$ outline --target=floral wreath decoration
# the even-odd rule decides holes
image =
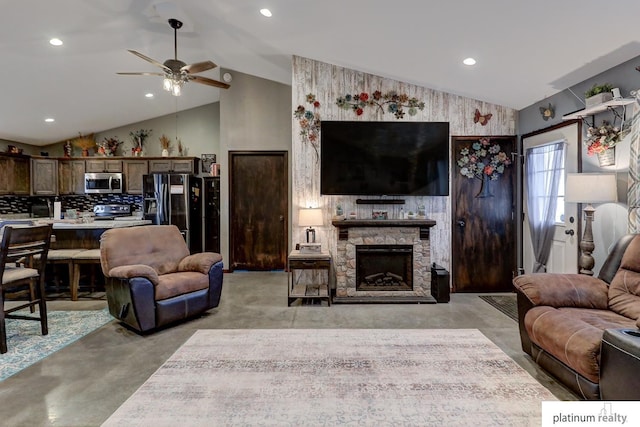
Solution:
[[[591,156],[602,153],[614,147],[626,136],[629,131],[628,127],[618,127],[611,124],[607,121],[603,121],[601,126],[595,127],[589,127],[587,130],[587,138],[584,142],[587,148],[587,154]]]
[[[512,162],[508,155],[501,149],[500,145],[496,143],[491,143],[490,139],[485,137],[480,139],[467,148],[463,148],[460,152],[460,156],[457,163],[460,168],[460,174],[468,178],[474,178],[483,179],[487,177],[491,180],[497,180],[504,172],[506,167],[510,166]]]
[[[319,153],[318,149],[319,143],[319,137],[321,122],[319,111],[320,103],[312,93],[306,95],[306,102],[312,105],[312,110],[307,108],[303,105],[299,105],[294,112],[294,116],[298,121],[301,129],[300,134],[301,137],[304,142],[309,142],[315,151],[317,162],[319,159]]]
[[[381,91],[377,90],[370,95],[366,91],[355,95],[347,94],[337,99],[336,104],[341,108],[348,110],[352,110],[358,116],[362,115],[366,106],[376,106],[380,111],[385,112],[385,105],[387,111],[393,114],[398,119],[404,118],[405,113],[404,108],[408,108],[407,113],[411,116],[415,116],[419,110],[424,110],[426,104],[414,97],[410,97],[406,94],[398,94],[393,91],[383,94]]]

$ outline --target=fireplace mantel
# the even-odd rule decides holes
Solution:
[[[387,227],[403,227],[420,228],[420,240],[429,240],[429,229],[436,225],[436,221],[428,219],[411,219],[407,220],[397,219],[388,220],[368,219],[346,219],[344,220],[333,220],[332,225],[338,228],[338,240],[348,240],[348,234],[349,228],[364,227],[368,228]]]

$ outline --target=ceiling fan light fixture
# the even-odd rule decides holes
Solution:
[[[174,82],[171,92],[173,96],[180,96],[181,94],[181,89],[182,83],[180,82]]]
[[[167,75],[167,76],[164,77],[163,82],[163,89],[166,91],[171,91],[173,86],[173,82],[171,77]]]
[[[159,76],[163,77],[163,89],[170,92],[175,96],[180,96],[182,86],[191,81],[201,84],[225,89],[229,88],[229,84],[225,83],[202,76],[195,75],[198,73],[216,68],[216,64],[210,61],[204,61],[188,64],[182,61],[177,58],[177,29],[182,28],[182,22],[176,19],[168,19],[170,25],[174,30],[174,59],[167,59],[163,64],[134,50],[128,50],[129,52],[150,63],[162,69],[163,73],[157,72],[135,72],[117,73],[123,75],[140,75]]]

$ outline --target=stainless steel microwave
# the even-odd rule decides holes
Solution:
[[[85,194],[100,194],[123,193],[123,173],[84,173],[84,190]]]

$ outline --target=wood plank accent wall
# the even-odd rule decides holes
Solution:
[[[299,121],[293,117],[293,112],[299,104],[310,110],[312,106],[306,102],[306,94],[314,94],[320,103],[319,113],[322,120],[398,121],[391,113],[384,113],[373,107],[366,107],[362,116],[357,116],[353,111],[340,108],[336,104],[337,98],[345,95],[380,90],[383,94],[392,91],[414,97],[426,104],[425,109],[414,116],[405,115],[402,121],[449,121],[451,135],[461,136],[478,135],[514,135],[516,130],[515,121],[517,112],[513,109],[357,71],[301,57],[293,56],[292,99],[292,242],[292,247],[305,239],[304,227],[298,226],[298,210],[303,207],[321,207],[324,212],[324,226],[316,227],[316,239],[335,256],[338,230],[330,224],[338,204],[342,205],[345,213],[356,211],[360,219],[370,218],[372,209],[387,209],[390,218],[397,219],[401,209],[417,211],[418,204],[426,207],[426,217],[436,221],[436,226],[431,229],[431,260],[449,269],[451,253],[451,197],[397,197],[406,200],[406,205],[355,205],[358,197],[344,196],[320,196],[320,166],[313,148],[309,143],[301,141]],[[492,118],[485,127],[473,122],[476,107],[483,114],[492,113]]]

